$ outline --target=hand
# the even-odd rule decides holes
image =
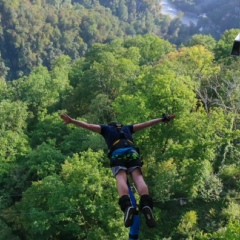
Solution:
[[[66,114],[61,114],[60,117],[64,120],[65,124],[68,124],[72,122],[72,118]]]
[[[175,118],[175,114],[171,115],[169,115],[163,114],[162,117],[162,122],[166,123],[167,124],[173,119]]]

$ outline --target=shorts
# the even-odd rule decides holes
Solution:
[[[124,170],[125,171],[129,174],[136,169],[139,168],[142,173],[141,168],[141,166],[137,166],[128,168],[121,166],[114,166],[116,167],[112,167],[112,172],[115,177],[120,170]]]
[[[114,151],[111,156],[110,161],[111,161],[110,166],[112,167],[112,171],[115,176],[120,170],[124,170],[128,173],[132,172],[134,169],[139,168],[140,168],[141,171],[142,163],[140,159],[138,151],[133,147],[129,147],[125,148],[121,148]]]

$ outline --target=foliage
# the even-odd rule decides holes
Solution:
[[[195,211],[189,211],[183,216],[179,225],[178,228],[179,233],[188,237],[188,239],[194,239],[194,235],[195,229],[197,222],[197,215]]]
[[[197,42],[196,34],[208,35],[202,38],[201,43],[205,42],[205,47],[212,47],[214,41],[208,37],[209,34],[217,40],[227,30],[236,28],[239,21],[237,0],[233,0],[227,4],[223,1],[205,1],[183,0],[173,1],[181,11],[176,17],[172,18],[161,13],[161,5],[158,0],[153,0],[149,1],[143,0],[116,0],[112,1],[100,0],[91,1],[89,0],[57,0],[49,1],[33,0],[15,1],[0,0],[0,17],[1,15],[0,30],[0,78],[10,80],[14,80],[30,74],[34,68],[42,65],[50,69],[53,62],[61,56],[66,55],[70,56],[74,61],[85,55],[94,43],[108,43],[115,39],[131,37],[148,34],[154,35],[169,41],[179,46],[190,41]],[[185,12],[194,12],[197,16],[202,15],[197,25],[186,26],[182,21]],[[145,47],[149,51],[157,42],[148,45],[149,41]],[[159,50],[150,53],[157,55],[152,60],[153,62],[157,59]],[[151,55],[147,56],[144,61],[148,61]],[[193,35],[195,39],[190,40]]]
[[[117,235],[111,230],[117,227],[121,229],[122,227],[119,220],[120,214],[117,214],[116,205],[109,205],[108,202],[112,200],[113,190],[112,178],[110,178],[107,170],[101,167],[103,156],[102,152],[98,152],[86,151],[80,155],[76,154],[72,158],[68,158],[62,166],[62,170],[58,177],[56,174],[44,177],[42,181],[34,182],[30,188],[23,194],[23,198],[21,202],[17,204],[15,208],[5,213],[7,217],[16,212],[20,212],[19,217],[15,220],[16,228],[25,228],[25,239],[32,239],[33,236],[36,239],[72,239],[109,239],[115,237],[121,239],[121,232]],[[111,214],[115,214],[115,220],[111,219]]]
[[[127,125],[161,117],[163,113],[176,113],[176,118],[168,124],[159,124],[135,134],[134,140],[140,148],[144,163],[142,171],[154,200],[154,211],[158,227],[154,229],[147,229],[141,213],[141,239],[234,239],[239,233],[239,191],[240,187],[239,158],[240,123],[239,118],[239,59],[230,59],[222,54],[230,45],[230,35],[227,31],[215,45],[210,36],[197,36],[184,46],[177,48],[168,41],[149,34],[117,39],[104,43],[93,43],[83,57],[74,59],[64,55],[51,62],[49,67],[42,65],[32,69],[29,74],[9,82],[1,78],[0,85],[0,123],[1,127],[0,166],[0,210],[1,236],[12,239],[127,239],[129,229],[124,229],[122,213],[119,208],[115,180],[111,173],[105,151],[107,150],[101,135],[71,125],[65,125],[58,115],[65,112],[76,119],[100,124],[115,119]],[[69,1],[48,1],[51,6],[48,11],[56,7],[62,12],[73,9]],[[75,7],[82,13],[89,12],[92,1],[76,1]],[[73,21],[69,23],[62,18],[61,27],[72,29]],[[43,6],[45,1],[30,1],[28,5]],[[118,12],[119,1],[113,1],[111,8]],[[93,34],[97,33],[96,22],[92,18]],[[122,18],[127,18],[126,8],[122,5]],[[59,19],[53,17],[48,19],[58,25]],[[103,11],[96,0],[95,7]],[[92,17],[90,13],[86,20],[90,21]],[[226,40],[227,44],[222,44],[222,39]],[[101,1],[102,5],[110,2]],[[14,1],[17,7],[22,8]]]
[[[11,80],[28,75],[34,67],[43,65],[49,69],[53,61],[63,54],[68,55],[74,60],[84,56],[90,46],[95,43],[100,43],[109,42],[114,39],[139,34],[161,34],[161,27],[156,19],[160,13],[160,9],[158,1],[152,1],[149,3],[143,0],[139,1],[114,1],[110,3],[106,1],[21,1],[17,0],[12,2],[1,0],[1,31],[0,36],[1,40],[0,51],[1,49],[0,61],[1,65],[0,76]]]
[[[215,39],[210,35],[196,34],[195,36],[194,34],[191,38],[185,45],[190,46],[198,45],[202,45],[207,49],[211,51],[214,49],[217,43]]]

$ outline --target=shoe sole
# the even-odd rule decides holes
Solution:
[[[147,206],[143,208],[142,211],[145,217],[147,226],[150,228],[154,228],[156,225],[155,219],[154,218],[153,213],[150,207]]]
[[[128,209],[124,219],[124,223],[125,227],[130,227],[133,223],[133,221],[135,213],[135,208],[132,207],[128,208]]]

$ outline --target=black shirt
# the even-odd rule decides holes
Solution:
[[[101,127],[101,135],[103,136],[108,147],[108,149],[112,149],[111,148],[116,141],[122,138],[122,137],[118,129],[114,126],[104,125],[100,125]],[[133,130],[133,125],[126,125],[121,128],[121,130],[124,134],[126,139],[131,140],[129,141],[133,142],[133,139],[132,134],[134,133]]]

